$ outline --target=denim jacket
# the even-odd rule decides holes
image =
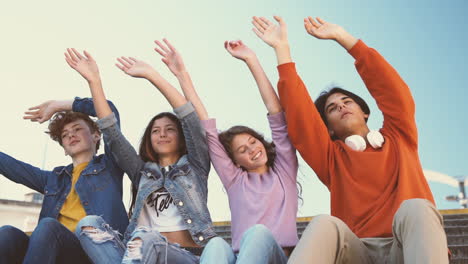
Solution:
[[[123,233],[128,224],[128,219],[122,199],[122,189],[123,171],[118,167],[107,146],[105,146],[105,153],[94,157],[82,172],[75,186],[76,191],[87,215],[100,215],[114,228]],[[60,166],[55,168],[51,171],[45,171],[26,163],[19,161],[0,151],[0,173],[11,180],[17,183],[22,184],[38,192],[44,194],[44,198],[40,215],[39,220],[46,217],[51,217],[57,219],[60,211],[71,189],[71,184],[73,164],[66,166]],[[72,109],[76,112],[80,112],[92,116],[96,116],[96,114],[92,100],[88,98],[83,99],[75,98]],[[119,114],[113,103],[109,103],[116,119],[116,127],[119,128]],[[108,140],[104,134],[104,141]]]
[[[158,164],[153,162],[144,162],[123,135],[116,124],[116,118],[112,114],[98,121],[99,127],[108,138],[107,142],[117,162],[132,180],[134,186],[139,186],[134,210],[124,237],[127,242],[136,227],[138,218],[148,196],[155,191],[163,187],[170,193],[194,241],[200,245],[205,245],[211,237],[217,236],[212,225],[212,221],[207,206],[207,183],[210,166],[210,160],[204,131],[200,125],[200,121],[190,102],[174,110],[181,122],[187,148],[187,154],[182,156],[173,166],[173,168],[165,177]]]

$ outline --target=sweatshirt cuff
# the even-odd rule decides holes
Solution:
[[[358,41],[348,52],[352,57],[356,60],[361,57],[364,55],[362,55],[368,48],[368,47],[360,38]]]
[[[279,74],[280,79],[284,79],[288,77],[293,76],[297,74],[296,72],[295,63],[293,62],[288,62],[290,63],[285,63],[277,66],[277,67]]]
[[[187,103],[174,109],[175,114],[176,114],[179,119],[182,119],[189,114],[195,111],[195,110],[191,102],[187,102]]]
[[[268,122],[269,120],[270,124],[272,123],[286,123],[286,120],[284,111],[279,112],[274,114],[267,114]]]
[[[96,121],[97,124],[99,128],[100,129],[102,130],[111,126],[117,123],[117,119],[114,113],[112,112],[111,114],[107,116]]]
[[[201,124],[205,130],[214,130],[212,129],[216,130],[216,119],[212,118],[208,119],[199,121],[201,122]]]

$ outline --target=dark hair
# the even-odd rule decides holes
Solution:
[[[328,123],[325,112],[325,105],[328,98],[333,94],[337,93],[341,93],[349,97],[355,101],[360,107],[365,114],[370,115],[370,110],[367,104],[362,98],[355,94],[339,87],[334,87],[328,90],[321,92],[321,93],[314,103],[322,119],[326,126],[328,126]],[[365,118],[366,123],[368,119],[369,118]]]
[[[142,137],[139,148],[139,155],[144,162],[159,162],[159,155],[154,150],[151,141],[151,134],[153,125],[156,120],[160,119],[165,117],[170,119],[176,126],[178,131],[179,137],[178,136],[179,144],[178,149],[180,157],[181,156],[187,153],[185,138],[183,134],[182,124],[176,115],[172,113],[168,112],[161,112],[152,118],[148,124]],[[131,199],[129,211],[129,217],[131,217],[135,205],[138,188],[132,184],[131,187],[132,198]]]
[[[87,115],[79,112],[69,111],[62,111],[56,113],[51,119],[48,126],[48,130],[50,130],[45,132],[50,135],[51,139],[58,142],[62,147],[62,135],[63,129],[66,125],[70,123],[81,119],[86,123],[92,133],[96,132],[100,135],[101,133],[96,123]],[[100,144],[100,139],[96,144],[96,153],[99,148]]]
[[[273,166],[276,157],[276,153],[275,146],[273,142],[267,142],[264,138],[264,136],[252,129],[248,127],[244,126],[234,126],[219,134],[219,139],[221,143],[224,147],[228,155],[234,163],[234,155],[231,143],[235,136],[244,133],[248,134],[252,136],[261,142],[264,146],[266,150],[268,159],[266,164],[269,168]],[[241,168],[245,170],[245,168]]]

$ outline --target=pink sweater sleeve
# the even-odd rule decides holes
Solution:
[[[239,168],[235,165],[227,154],[224,147],[219,140],[218,136],[218,132],[216,126],[216,119],[209,119],[207,120],[201,120],[201,123],[205,130],[210,157],[212,163],[225,188],[228,189],[236,179],[239,176],[244,172]]]
[[[284,111],[273,115],[268,115],[268,119],[272,133],[272,138],[275,145],[276,153],[276,157],[275,161],[274,166],[282,170],[281,174],[290,178],[295,182],[296,182],[298,166],[298,162],[296,154],[296,150],[293,146],[289,138],[287,129],[287,125]]]

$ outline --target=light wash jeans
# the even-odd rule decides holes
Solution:
[[[119,263],[159,263],[164,264],[168,263],[175,264],[184,264],[199,263],[199,258],[176,244],[168,243],[166,238],[156,231],[149,228],[140,227],[134,230],[129,241],[126,246],[124,244],[116,231],[112,230],[108,224],[99,216],[87,216],[79,222],[75,232],[78,237],[83,248],[93,262],[97,264],[106,263],[112,264]],[[83,227],[91,227],[94,229],[88,230],[82,230]],[[134,240],[138,238],[142,240]]]
[[[263,225],[258,224],[245,231],[241,240],[239,253],[235,254],[232,248],[224,239],[217,237],[211,239],[206,246],[201,257],[200,262],[202,264],[209,264],[213,263],[220,264],[228,264],[239,263],[246,264],[250,263],[255,264],[280,264],[287,263],[288,259],[283,250],[278,244],[269,230]]]

